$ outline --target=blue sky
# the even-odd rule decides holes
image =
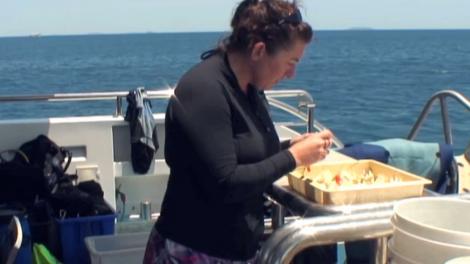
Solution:
[[[101,0],[80,0],[76,1],[62,0],[5,0],[0,4],[0,36],[12,36],[36,34],[48,35],[67,34],[153,32],[183,32],[206,31],[221,31],[228,30],[229,19],[238,0]],[[315,30],[330,29],[346,29],[356,27],[369,27],[379,29],[470,29],[470,1],[466,0],[302,0],[304,18],[313,25]]]

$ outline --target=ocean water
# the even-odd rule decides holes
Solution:
[[[315,38],[298,67],[296,78],[280,83],[276,89],[297,88],[305,89],[311,93],[317,104],[315,118],[332,129],[335,134],[346,143],[370,141],[394,137],[406,137],[428,99],[437,91],[445,89],[454,89],[470,97],[470,30],[459,30],[387,31],[372,30],[368,31],[317,31]],[[175,84],[180,76],[194,64],[198,62],[200,53],[214,46],[225,33],[176,33],[172,34],[143,34],[56,36],[0,38],[0,95],[130,90],[140,86],[153,89]],[[113,114],[114,102],[52,103],[0,103],[0,119],[99,114]],[[456,150],[461,151],[470,141],[470,112],[450,99],[449,105]],[[418,136],[418,140],[444,142],[439,109],[436,105]],[[155,111],[162,111],[166,105],[155,103]],[[276,118],[287,119],[281,114],[275,114]]]

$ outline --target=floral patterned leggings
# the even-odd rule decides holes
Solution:
[[[145,264],[254,264],[256,261],[256,256],[248,261],[234,261],[210,256],[177,243],[169,239],[165,239],[157,232],[155,228],[152,228],[147,244],[143,262]]]

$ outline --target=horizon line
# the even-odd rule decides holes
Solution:
[[[4,36],[0,35],[0,38],[13,38],[32,37],[30,38],[39,37],[51,37],[74,36],[85,36],[108,35],[116,35],[149,34],[189,34],[212,33],[229,33],[229,31],[209,30],[203,30],[199,31],[153,31],[131,32],[95,32],[81,33],[59,34],[43,34],[39,32],[26,35],[6,35]],[[314,32],[329,31],[463,31],[470,30],[470,28],[420,28],[400,29],[402,28],[391,29],[364,27],[350,27],[352,28],[336,29],[320,29],[314,30]]]

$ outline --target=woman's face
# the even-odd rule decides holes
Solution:
[[[280,49],[277,53],[270,55],[265,51],[254,61],[253,66],[252,84],[253,84],[260,89],[265,90],[270,90],[280,81],[286,78],[294,78],[297,64],[303,56],[307,43],[300,40],[298,40],[293,43],[291,47],[287,49]]]

